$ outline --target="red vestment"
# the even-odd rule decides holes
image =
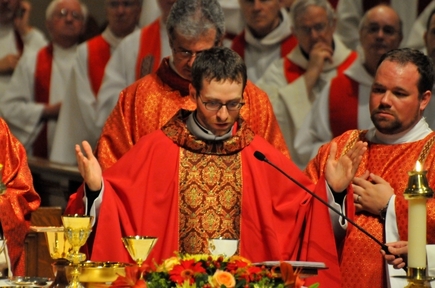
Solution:
[[[111,56],[110,45],[102,36],[103,35],[99,35],[87,41],[88,53],[88,71],[89,79],[93,92],[96,97],[100,88],[103,79],[104,73],[105,68]]]
[[[302,75],[305,73],[305,69],[301,67],[295,63],[287,57],[285,57],[284,60],[284,75],[288,82],[289,83],[291,83],[297,79]],[[336,68],[337,72],[337,76],[341,74],[354,62],[358,55],[355,51],[352,51],[344,61]]]
[[[159,130],[145,136],[113,166],[104,171],[104,195],[100,209],[91,259],[95,261],[113,261],[132,262],[120,239],[127,235],[149,235],[158,237],[157,243],[147,260],[155,259],[158,263],[180,249],[180,233],[188,224],[182,221],[180,213],[183,202],[181,193],[188,193],[191,188],[183,191],[184,181],[194,178],[206,183],[207,176],[203,170],[197,174],[196,164],[202,160],[217,163],[212,158],[225,162],[227,158],[235,153],[240,155],[238,168],[222,172],[222,177],[232,179],[241,185],[235,188],[242,196],[239,204],[239,253],[255,262],[270,260],[299,260],[324,262],[330,269],[320,271],[319,277],[313,277],[313,282],[320,282],[323,287],[338,287],[339,273],[334,238],[327,208],[268,164],[257,160],[253,154],[258,150],[265,154],[268,159],[322,198],[326,199],[325,183],[320,183],[315,187],[301,171],[286,157],[262,138],[254,135],[244,122],[234,136],[224,141],[213,141],[207,142],[199,140],[188,131],[183,119],[176,117]],[[83,190],[81,189],[70,200],[68,209],[83,210]],[[186,149],[192,153],[190,161],[192,165],[188,167],[182,166]],[[217,188],[224,179],[219,178],[210,185]],[[234,179],[241,171],[241,180]]]
[[[136,80],[137,80],[146,75],[157,70],[159,66],[159,62],[158,62],[161,57],[161,51],[160,18],[157,18],[156,20],[147,26],[141,29],[139,52],[137,57],[136,66]]]
[[[35,72],[34,90],[35,96],[35,102],[40,103],[48,104],[50,95],[50,87],[52,66],[53,56],[53,45],[51,44],[39,50],[37,57]],[[47,158],[48,156],[47,122],[44,125],[33,144],[33,155],[38,157]]]
[[[358,129],[358,111],[359,83],[345,74],[338,74],[331,82],[329,97],[329,118],[331,130],[333,137],[336,137],[349,130]]]
[[[157,72],[146,76],[132,84],[121,92],[117,104],[105,123],[97,148],[96,154],[103,170],[111,166],[137,142],[141,137],[159,129],[176,114],[179,109],[194,110],[196,105],[188,94],[190,81],[182,78],[169,67],[169,58],[164,58]],[[248,80],[243,97],[246,104],[240,110],[241,115],[256,134],[264,138],[285,155],[289,155],[288,151],[268,97],[265,93]]]
[[[3,119],[0,119],[0,152],[0,162],[3,166],[3,175],[2,180],[7,188],[6,193],[0,195],[0,221],[3,231],[4,237],[7,241],[7,245],[10,262],[10,266],[14,275],[24,275],[25,271],[25,262],[24,243],[30,224],[30,213],[38,208],[40,204],[40,198],[33,188],[33,182],[31,173],[27,163],[26,151],[20,142],[10,133],[9,129]]]
[[[368,148],[357,171],[356,176],[361,176],[366,170],[381,177],[391,185],[396,196],[395,209],[400,239],[407,240],[408,236],[408,202],[404,199],[403,195],[408,183],[408,171],[413,171],[418,159],[423,164],[424,170],[428,170],[427,176],[430,187],[435,187],[435,163],[435,148],[433,144],[435,140],[435,133],[433,132],[423,139],[418,141],[408,143],[389,145],[368,142]],[[380,251],[381,247],[357,229],[349,225],[347,234],[343,244],[342,253],[340,261],[342,287],[387,287],[384,261]],[[355,214],[355,209],[353,201],[352,189],[348,189],[347,206],[347,214],[354,218],[355,222],[375,237],[381,242],[385,242],[384,224],[377,215],[373,215],[366,212]],[[329,153],[330,143],[321,147],[317,155],[308,165],[306,169],[307,175],[316,183],[324,173],[325,166]],[[345,153],[359,140],[367,141],[365,137],[366,131],[351,130],[334,139],[338,146],[337,156]],[[435,244],[435,234],[430,232],[435,230],[435,199],[429,199],[427,203],[427,244]]]

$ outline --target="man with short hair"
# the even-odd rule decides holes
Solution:
[[[307,165],[306,174],[316,183],[327,168],[330,157],[330,149],[338,147],[337,155],[341,155],[351,149],[356,141],[368,141],[368,147],[356,172],[351,186],[334,187],[330,198],[335,199],[337,209],[345,209],[347,214],[362,228],[382,242],[391,242],[407,239],[408,231],[408,204],[403,195],[408,183],[408,172],[415,170],[417,160],[427,172],[428,186],[435,187],[435,169],[429,169],[435,165],[435,134],[426,123],[423,113],[431,99],[435,73],[432,61],[418,50],[405,48],[388,51],[380,60],[371,89],[370,100],[370,113],[374,128],[367,130],[350,130],[335,138],[331,143],[320,147],[318,155]],[[332,220],[341,259],[341,287],[406,287],[406,280],[391,276],[406,272],[390,269],[387,274],[385,264],[378,244],[347,223],[338,219]],[[434,219],[435,199],[429,199],[427,203],[427,214],[428,231],[435,231]],[[431,244],[435,243],[435,234],[427,233],[427,243]]]
[[[255,262],[265,261],[270,259],[316,261],[324,262],[329,269],[319,272],[319,277],[312,280],[328,287],[337,287],[339,281],[335,246],[327,208],[271,166],[256,159],[254,152],[261,151],[267,158],[321,197],[326,200],[325,182],[314,187],[289,159],[251,129],[241,116],[240,111],[245,102],[243,90],[247,80],[246,67],[240,56],[229,48],[216,47],[201,52],[195,60],[192,69],[192,82],[189,86],[189,96],[197,107],[194,111],[181,110],[160,129],[145,136],[115,164],[103,172],[88,143],[83,143],[84,152],[76,145],[79,168],[86,184],[86,195],[83,188],[69,200],[69,208],[75,207],[75,211],[85,212],[84,198],[91,214],[98,217],[91,260],[132,262],[120,239],[125,235],[152,235],[159,238],[146,262],[160,261],[172,256],[175,251],[191,254],[209,253],[208,239],[220,237],[240,240],[237,253]],[[340,186],[343,178],[347,185],[351,179],[345,176],[357,167],[365,148],[361,141],[358,147],[335,163],[330,163],[328,173],[335,176],[327,178],[332,187]],[[331,150],[331,159],[336,155]]]
[[[269,1],[255,0],[239,0],[240,7],[246,24],[245,30],[235,37],[232,42],[231,48],[239,54],[244,60],[247,66],[248,75],[248,79],[255,83],[263,74],[269,65],[275,60],[285,56],[297,45],[297,41],[291,31],[291,22],[287,11],[283,6],[283,0],[273,0]]]
[[[311,158],[316,155],[319,147],[348,130],[355,129],[368,129],[373,127],[368,110],[370,90],[379,60],[384,53],[399,47],[402,39],[401,22],[396,12],[389,6],[382,4],[369,10],[361,20],[359,33],[361,46],[363,52],[352,65],[341,74],[332,79],[323,89],[303,123],[295,138],[295,146],[298,156],[296,164],[301,168],[305,167]]]
[[[298,156],[294,146],[294,139],[313,103],[328,81],[348,68],[357,57],[356,53],[346,48],[337,38],[333,37],[336,21],[334,12],[327,0],[295,0],[290,11],[293,25],[293,32],[298,41],[298,46],[291,51],[286,57],[279,59],[272,63],[257,83],[269,96],[271,103],[292,158],[296,160]]]
[[[71,75],[72,67],[75,61],[77,43],[84,30],[87,13],[86,7],[78,0],[54,0],[48,6],[46,12],[46,25],[51,37],[51,43],[40,50],[27,53],[21,58],[9,84],[8,88],[0,102],[0,112],[8,124],[12,132],[23,144],[30,155],[48,158],[53,140],[57,119],[62,101],[66,94]]]
[[[176,114],[179,109],[194,110],[197,104],[187,96],[189,92],[189,85],[192,79],[191,72],[193,62],[197,55],[206,50],[221,44],[225,32],[224,25],[224,16],[221,8],[216,0],[178,0],[172,7],[166,25],[169,37],[169,41],[172,51],[172,56],[164,59],[156,72],[146,76],[125,89],[121,93],[117,104],[104,126],[97,148],[97,156],[104,170],[108,168],[124,154],[143,136],[159,129]],[[282,152],[288,154],[271,106],[266,94],[248,81],[244,94],[245,104],[241,110],[241,114],[250,127],[259,135],[263,137]]]
[[[71,88],[68,92],[64,100],[57,123],[50,160],[55,162],[73,165],[77,164],[74,150],[74,145],[86,139],[94,148],[101,132],[101,128],[95,125],[95,120],[96,108],[98,101],[97,94],[100,89],[106,65],[109,61],[112,54],[124,38],[138,28],[137,26],[140,15],[141,0],[105,0],[106,17],[108,22],[108,26],[101,34],[78,46],[77,51],[76,63],[74,64],[73,73],[69,84]]]
[[[0,87],[0,99],[2,97],[13,72],[24,50],[37,50],[45,46],[47,42],[43,34],[37,29],[29,25],[29,21],[31,6],[30,2],[17,0],[0,1]]]

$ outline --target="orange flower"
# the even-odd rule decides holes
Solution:
[[[235,287],[236,281],[234,277],[231,273],[225,271],[219,270],[217,270],[211,278],[211,283],[212,287],[217,288],[219,288],[223,286],[228,288],[232,288]]]
[[[295,272],[291,264],[285,262],[281,262],[280,265],[281,276],[284,282],[285,287],[288,288],[301,288],[305,282],[305,281],[300,278],[299,275],[301,271],[299,268]]]
[[[194,263],[194,262],[193,258],[192,260],[182,260],[179,264],[174,266],[172,270],[169,273],[170,277],[170,281],[171,280],[179,284],[181,284],[187,280],[191,285],[195,282],[194,278],[196,274],[206,273],[205,269],[202,267],[200,262]]]

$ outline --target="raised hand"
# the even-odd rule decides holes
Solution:
[[[82,151],[80,145],[76,144],[75,148],[76,152],[76,157],[78,165],[78,168],[85,182],[91,190],[96,191],[101,190],[102,184],[102,170],[100,165],[98,161],[93,154],[92,149],[90,145],[87,141],[83,141],[82,143],[84,154]]]
[[[349,185],[354,177],[360,163],[363,155],[367,149],[367,142],[358,141],[349,152],[337,159],[336,158],[337,148],[337,144],[334,142],[331,143],[330,151],[328,159],[326,163],[325,172],[325,177],[328,184],[335,192],[341,192],[345,190]]]

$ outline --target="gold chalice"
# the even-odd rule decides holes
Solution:
[[[68,281],[66,275],[66,268],[69,264],[69,261],[66,259],[68,254],[70,254],[72,250],[72,246],[68,241],[64,232],[64,227],[46,226],[31,226],[30,229],[36,232],[44,232],[47,243],[49,253],[51,258],[56,261],[52,265],[54,269],[55,278],[49,287],[50,288],[59,288],[68,286]]]
[[[131,257],[137,264],[140,267],[147,258],[157,241],[158,237],[146,236],[141,236],[135,235],[137,236],[130,236],[122,237],[122,240],[125,246]]]
[[[86,242],[91,232],[91,227],[93,218],[92,216],[80,215],[74,214],[76,215],[70,215],[62,216],[62,221],[64,226],[64,230],[67,240],[71,244],[72,248],[72,253],[67,254],[67,259],[71,261],[74,267],[72,274],[72,279],[68,287],[75,288],[81,288],[85,287],[79,282],[79,274],[80,276],[79,265],[80,263],[86,260],[86,256],[84,253],[80,253],[79,250]]]

